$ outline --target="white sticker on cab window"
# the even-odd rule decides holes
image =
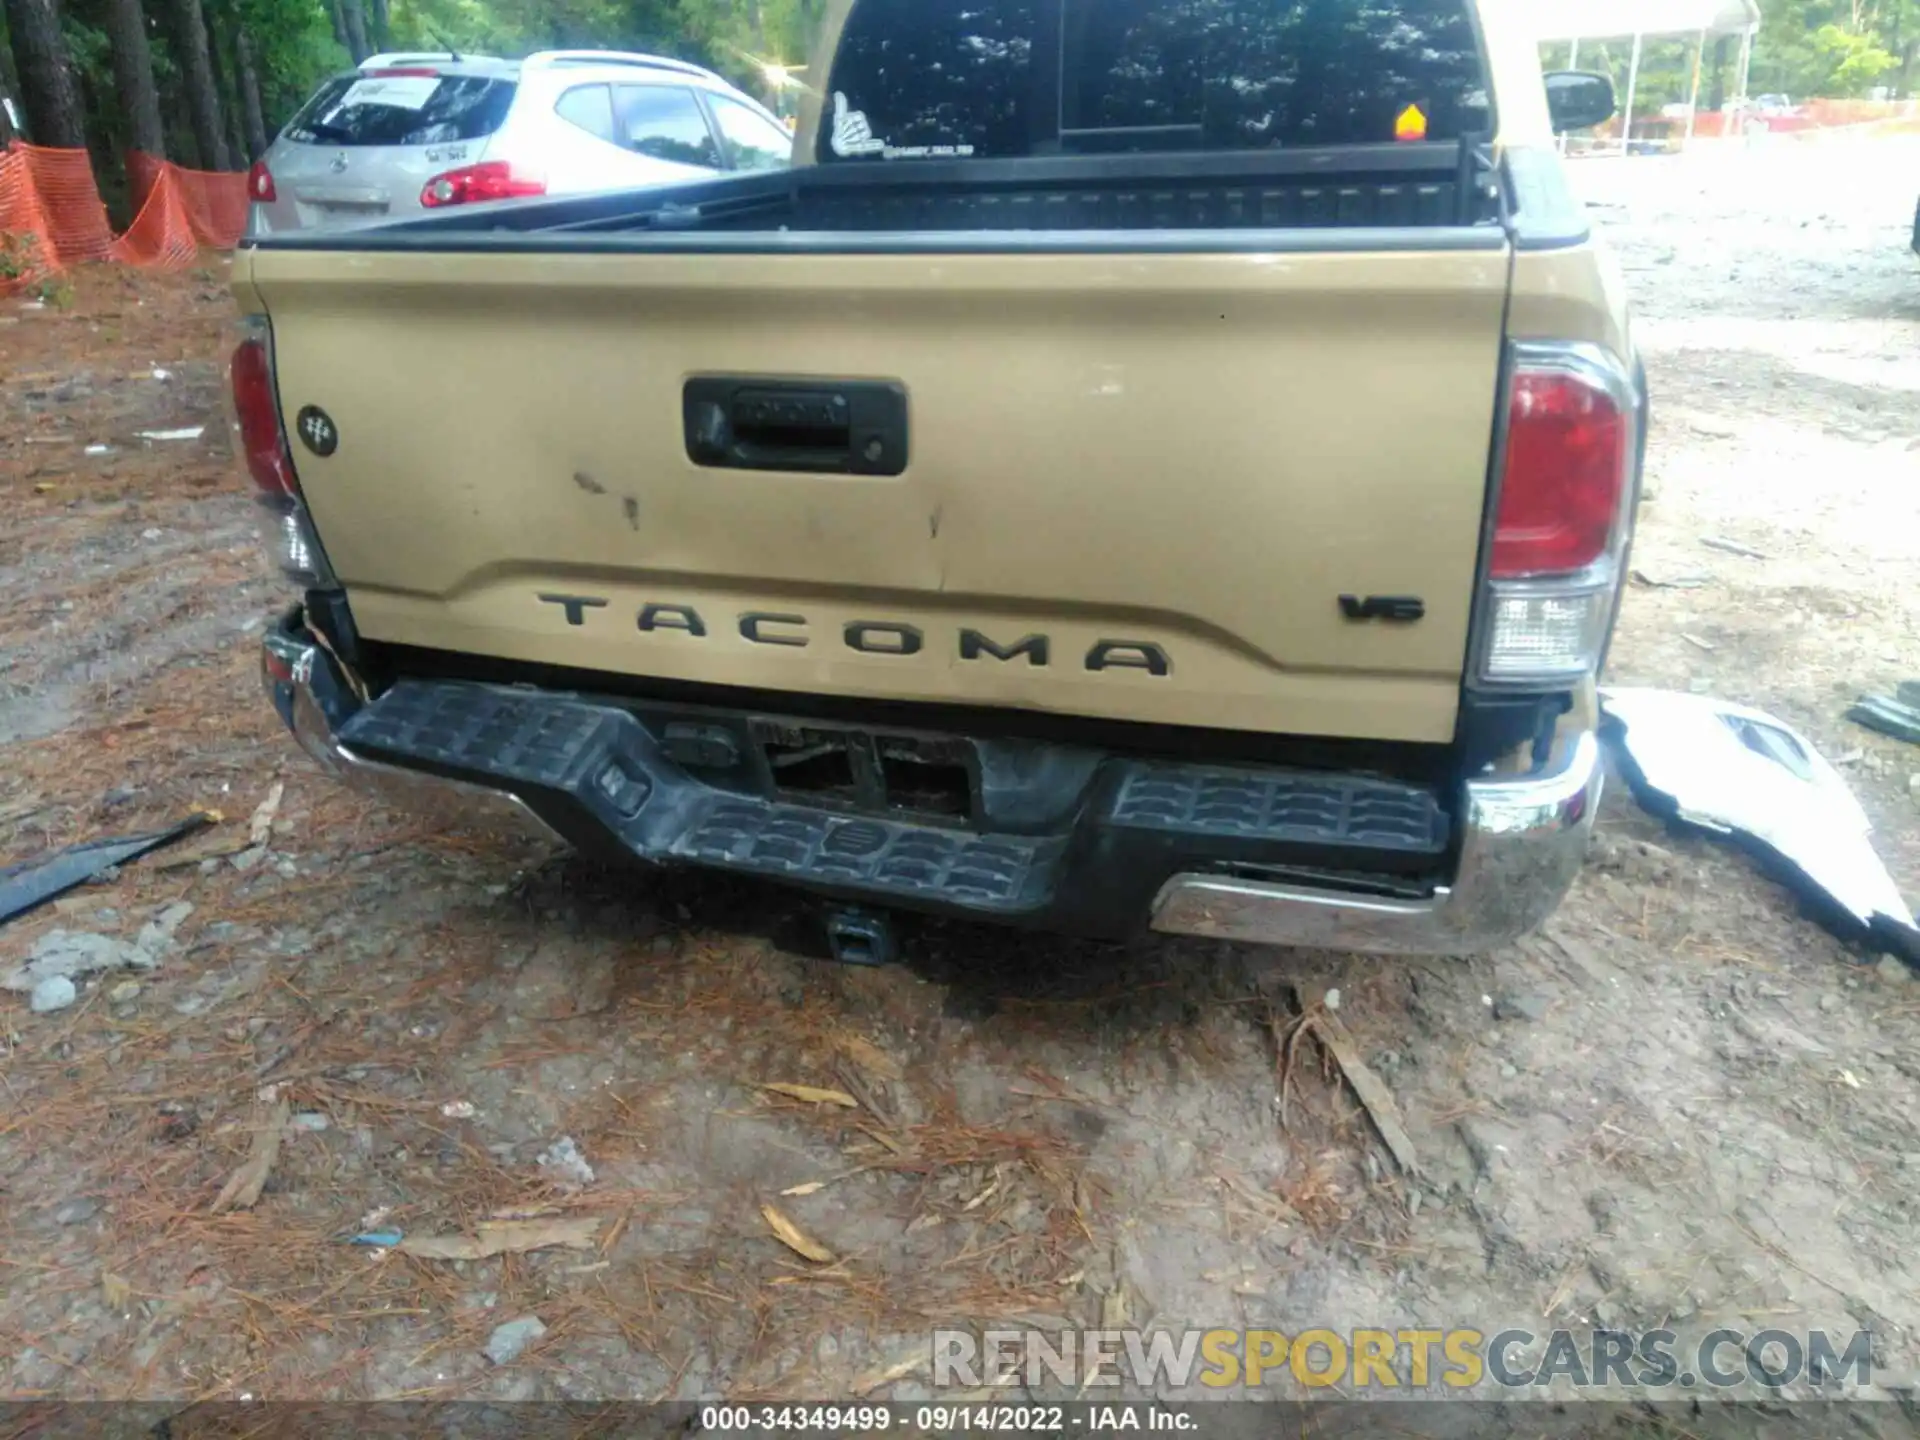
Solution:
[[[874,136],[864,111],[850,109],[844,92],[835,92],[833,96],[834,107],[828,143],[835,154],[844,158],[878,154],[884,158],[970,157],[975,151],[971,144],[919,146],[893,146]]]
[[[355,81],[338,102],[342,108],[357,105],[380,105],[415,111],[424,108],[441,82],[438,76],[368,77]]]
[[[849,157],[879,153],[886,148],[884,142],[874,136],[864,111],[850,110],[845,93],[836,91],[833,96],[834,111],[829,143],[835,155]]]

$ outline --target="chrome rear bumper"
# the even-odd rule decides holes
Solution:
[[[508,792],[437,775],[398,768],[367,759],[338,741],[314,685],[316,670],[328,662],[316,645],[270,627],[261,647],[262,683],[300,746],[335,780],[382,802],[450,828],[478,830],[515,838],[535,838],[566,843],[518,797]]]
[[[1563,739],[1557,754],[1539,771],[1524,777],[1468,781],[1459,864],[1454,883],[1419,901],[1197,874],[1176,875],[1161,890],[1153,906],[1153,929],[1244,942],[1395,954],[1472,954],[1500,946],[1536,928],[1557,908],[1581,866],[1602,789],[1603,769],[1598,741],[1590,731]]]

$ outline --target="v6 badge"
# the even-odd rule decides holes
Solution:
[[[303,444],[316,455],[324,458],[333,454],[338,447],[339,433],[332,419],[317,406],[307,405],[297,413],[295,428]]]

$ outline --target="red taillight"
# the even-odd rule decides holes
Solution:
[[[391,68],[382,68],[361,72],[367,76],[375,78],[419,77],[438,78],[441,73],[434,69],[423,67],[395,67]]]
[[[276,498],[292,498],[298,493],[281,426],[269,354],[263,340],[248,337],[235,348],[230,365],[230,380],[234,409],[249,473],[263,495]]]
[[[546,194],[546,186],[543,179],[522,172],[516,173],[507,161],[487,161],[444,173],[428,181],[421,193],[421,205],[430,208]]]
[[[1494,580],[1579,572],[1607,555],[1621,517],[1632,434],[1632,414],[1619,395],[1597,379],[1567,370],[1521,368],[1514,373],[1510,394],[1505,460],[1489,566]]]
[[[255,163],[249,171],[247,185],[250,198],[256,203],[271,203],[277,199],[276,187],[271,173],[263,160]]]

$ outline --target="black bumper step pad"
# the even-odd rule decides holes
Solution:
[[[1096,771],[1075,770],[1077,798],[1050,810],[1065,817],[1047,834],[1016,833],[938,823],[903,812],[876,813],[757,794],[738,775],[726,786],[667,759],[656,736],[669,722],[575,695],[469,682],[404,680],[339,726],[338,740],[367,757],[515,792],[565,835],[610,836],[631,853],[655,862],[691,864],[791,882],[837,894],[1013,918],[1065,910],[1102,913],[1145,904],[1167,875],[1219,863],[1283,861],[1310,854],[1320,863],[1420,872],[1439,869],[1448,849],[1449,820],[1433,792],[1372,778],[1109,757]],[[729,725],[746,746],[756,724],[785,718],[742,713],[718,720],[708,711],[705,723]]]
[[[1114,823],[1199,836],[1254,840],[1298,841],[1344,848],[1440,856],[1445,851],[1449,834],[1448,818],[1431,792],[1399,783],[1359,777],[1279,771],[1234,770],[1156,763],[1127,765],[1111,811]]]
[[[847,818],[791,806],[733,798],[712,806],[673,849],[677,855],[704,864],[873,890],[941,898],[983,909],[1017,908],[1045,897],[1028,893],[1059,846],[1025,837],[984,837],[862,816]]]
[[[567,789],[592,758],[619,743],[623,729],[636,738],[645,738],[637,722],[618,710],[545,693],[471,684],[401,681],[339,729],[339,739],[351,749],[368,749],[414,757],[438,766],[555,789]]]
[[[1055,865],[1065,845],[1060,837],[988,836],[909,821],[797,805],[714,789],[665,758],[648,730],[627,711],[566,696],[459,682],[402,681],[340,728],[341,743],[387,761],[415,762],[463,779],[516,790],[544,814],[538,791],[572,800],[644,859],[677,861],[888,898],[920,900],[977,910],[1013,912],[1039,908],[1052,892]]]

